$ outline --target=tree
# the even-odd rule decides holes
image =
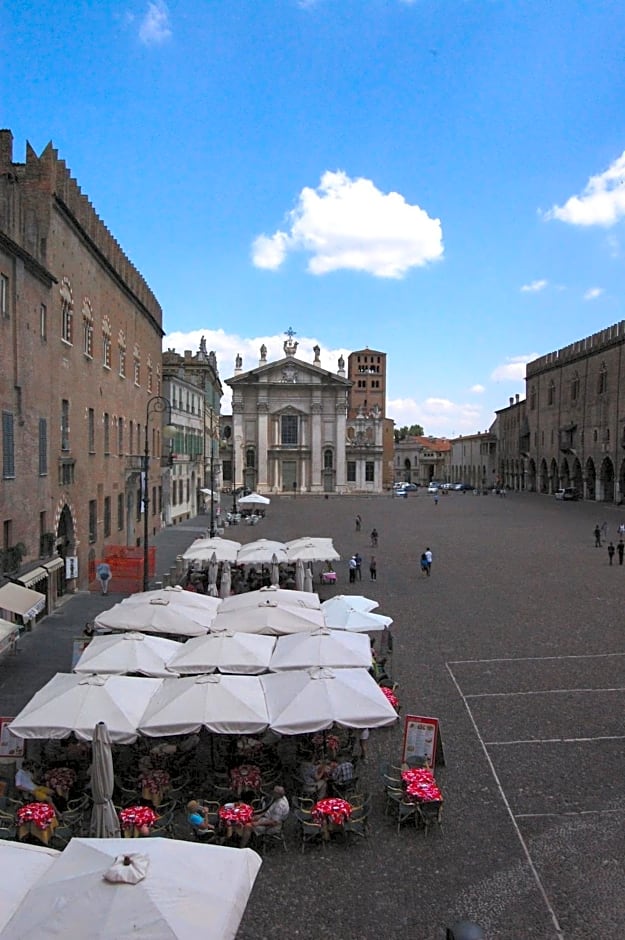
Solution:
[[[395,443],[404,440],[410,436],[424,436],[424,431],[422,426],[418,424],[415,424],[410,426],[404,426],[398,429],[395,429],[394,433]]]

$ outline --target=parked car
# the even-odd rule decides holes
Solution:
[[[464,483],[459,483],[461,484],[456,484],[455,489],[459,491],[472,491],[474,490],[474,486],[470,484]]]
[[[411,483],[407,483],[403,484],[403,488],[411,492],[416,491],[418,488],[418,484],[417,484],[410,482]]]
[[[427,492],[430,493],[437,493],[440,486],[436,483],[431,482],[428,486],[427,488]]]
[[[394,487],[392,493],[393,497],[408,497],[408,491],[405,487],[401,486],[402,487]]]
[[[578,492],[575,488],[571,487],[567,487],[558,489],[555,493],[555,498],[559,500],[570,501],[578,500],[579,496]]]

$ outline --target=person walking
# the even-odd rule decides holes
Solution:
[[[433,557],[431,549],[427,547],[424,553],[426,559],[427,567],[427,576],[430,576]]]
[[[370,575],[370,580],[373,581],[377,580],[377,562],[375,556],[371,556],[369,565]]]
[[[362,518],[360,514],[357,514],[355,518],[355,528],[356,532],[360,532],[361,530],[362,522]]]
[[[438,505],[439,497],[439,491],[437,490],[434,495],[434,503],[436,507]]]
[[[422,552],[420,559],[420,566],[422,574],[426,575],[430,573],[428,571],[428,567],[427,558],[425,552]]]
[[[96,571],[96,578],[100,581],[102,594],[105,595],[108,593],[108,589],[111,577],[111,568],[105,561],[98,564]]]
[[[373,547],[377,547],[378,545],[378,533],[376,528],[374,528],[371,533],[371,546]]]
[[[617,545],[617,550],[619,561],[619,565],[622,566],[623,564],[625,549],[625,543],[621,537]]]
[[[598,524],[595,527],[594,531],[595,541],[595,547],[601,547],[601,530]]]
[[[357,552],[354,556],[356,563],[356,570],[355,577],[358,581],[362,581],[362,557]]]
[[[349,563],[349,582],[354,583],[356,579],[356,570],[357,566],[355,554],[351,556]]]
[[[615,552],[615,547],[612,541],[610,541],[608,545],[609,565],[612,566],[613,564],[613,560]]]

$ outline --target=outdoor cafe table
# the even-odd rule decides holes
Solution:
[[[432,772],[429,768],[414,768],[401,771],[402,780],[408,799],[415,802],[442,802],[443,798]]]
[[[160,769],[149,770],[142,774],[140,779],[142,798],[149,801],[156,807],[160,806],[163,799],[164,794],[169,790],[171,782],[169,774],[165,771]]]
[[[150,829],[159,818],[152,808],[147,806],[138,805],[122,809],[119,813],[120,824],[123,831],[124,838],[138,838],[145,834],[145,828]]]
[[[18,839],[21,840],[29,836],[35,837],[45,845],[48,845],[50,839],[53,835],[58,824],[53,807],[46,803],[34,802],[21,807],[17,811],[16,815],[18,823]]]
[[[254,764],[243,764],[231,769],[230,776],[232,785],[235,791],[239,795],[245,791],[258,791],[261,787],[261,772],[260,767]]]
[[[69,793],[76,780],[77,776],[75,770],[69,767],[57,767],[49,770],[45,773],[44,778],[47,786],[53,789],[57,795],[65,799],[69,799]]]
[[[313,821],[322,827],[324,838],[329,839],[331,830],[342,830],[345,823],[351,817],[352,807],[350,803],[342,798],[334,797],[330,797],[321,800],[314,804],[311,811]]]
[[[220,819],[226,826],[229,832],[234,828],[241,829],[251,824],[254,816],[254,810],[251,805],[241,802],[229,803],[220,807],[218,814]]]

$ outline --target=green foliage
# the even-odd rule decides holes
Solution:
[[[394,432],[395,442],[398,442],[404,440],[408,437],[416,437],[424,435],[423,427],[419,424],[415,424],[410,426],[404,426],[400,428],[396,428]]]

